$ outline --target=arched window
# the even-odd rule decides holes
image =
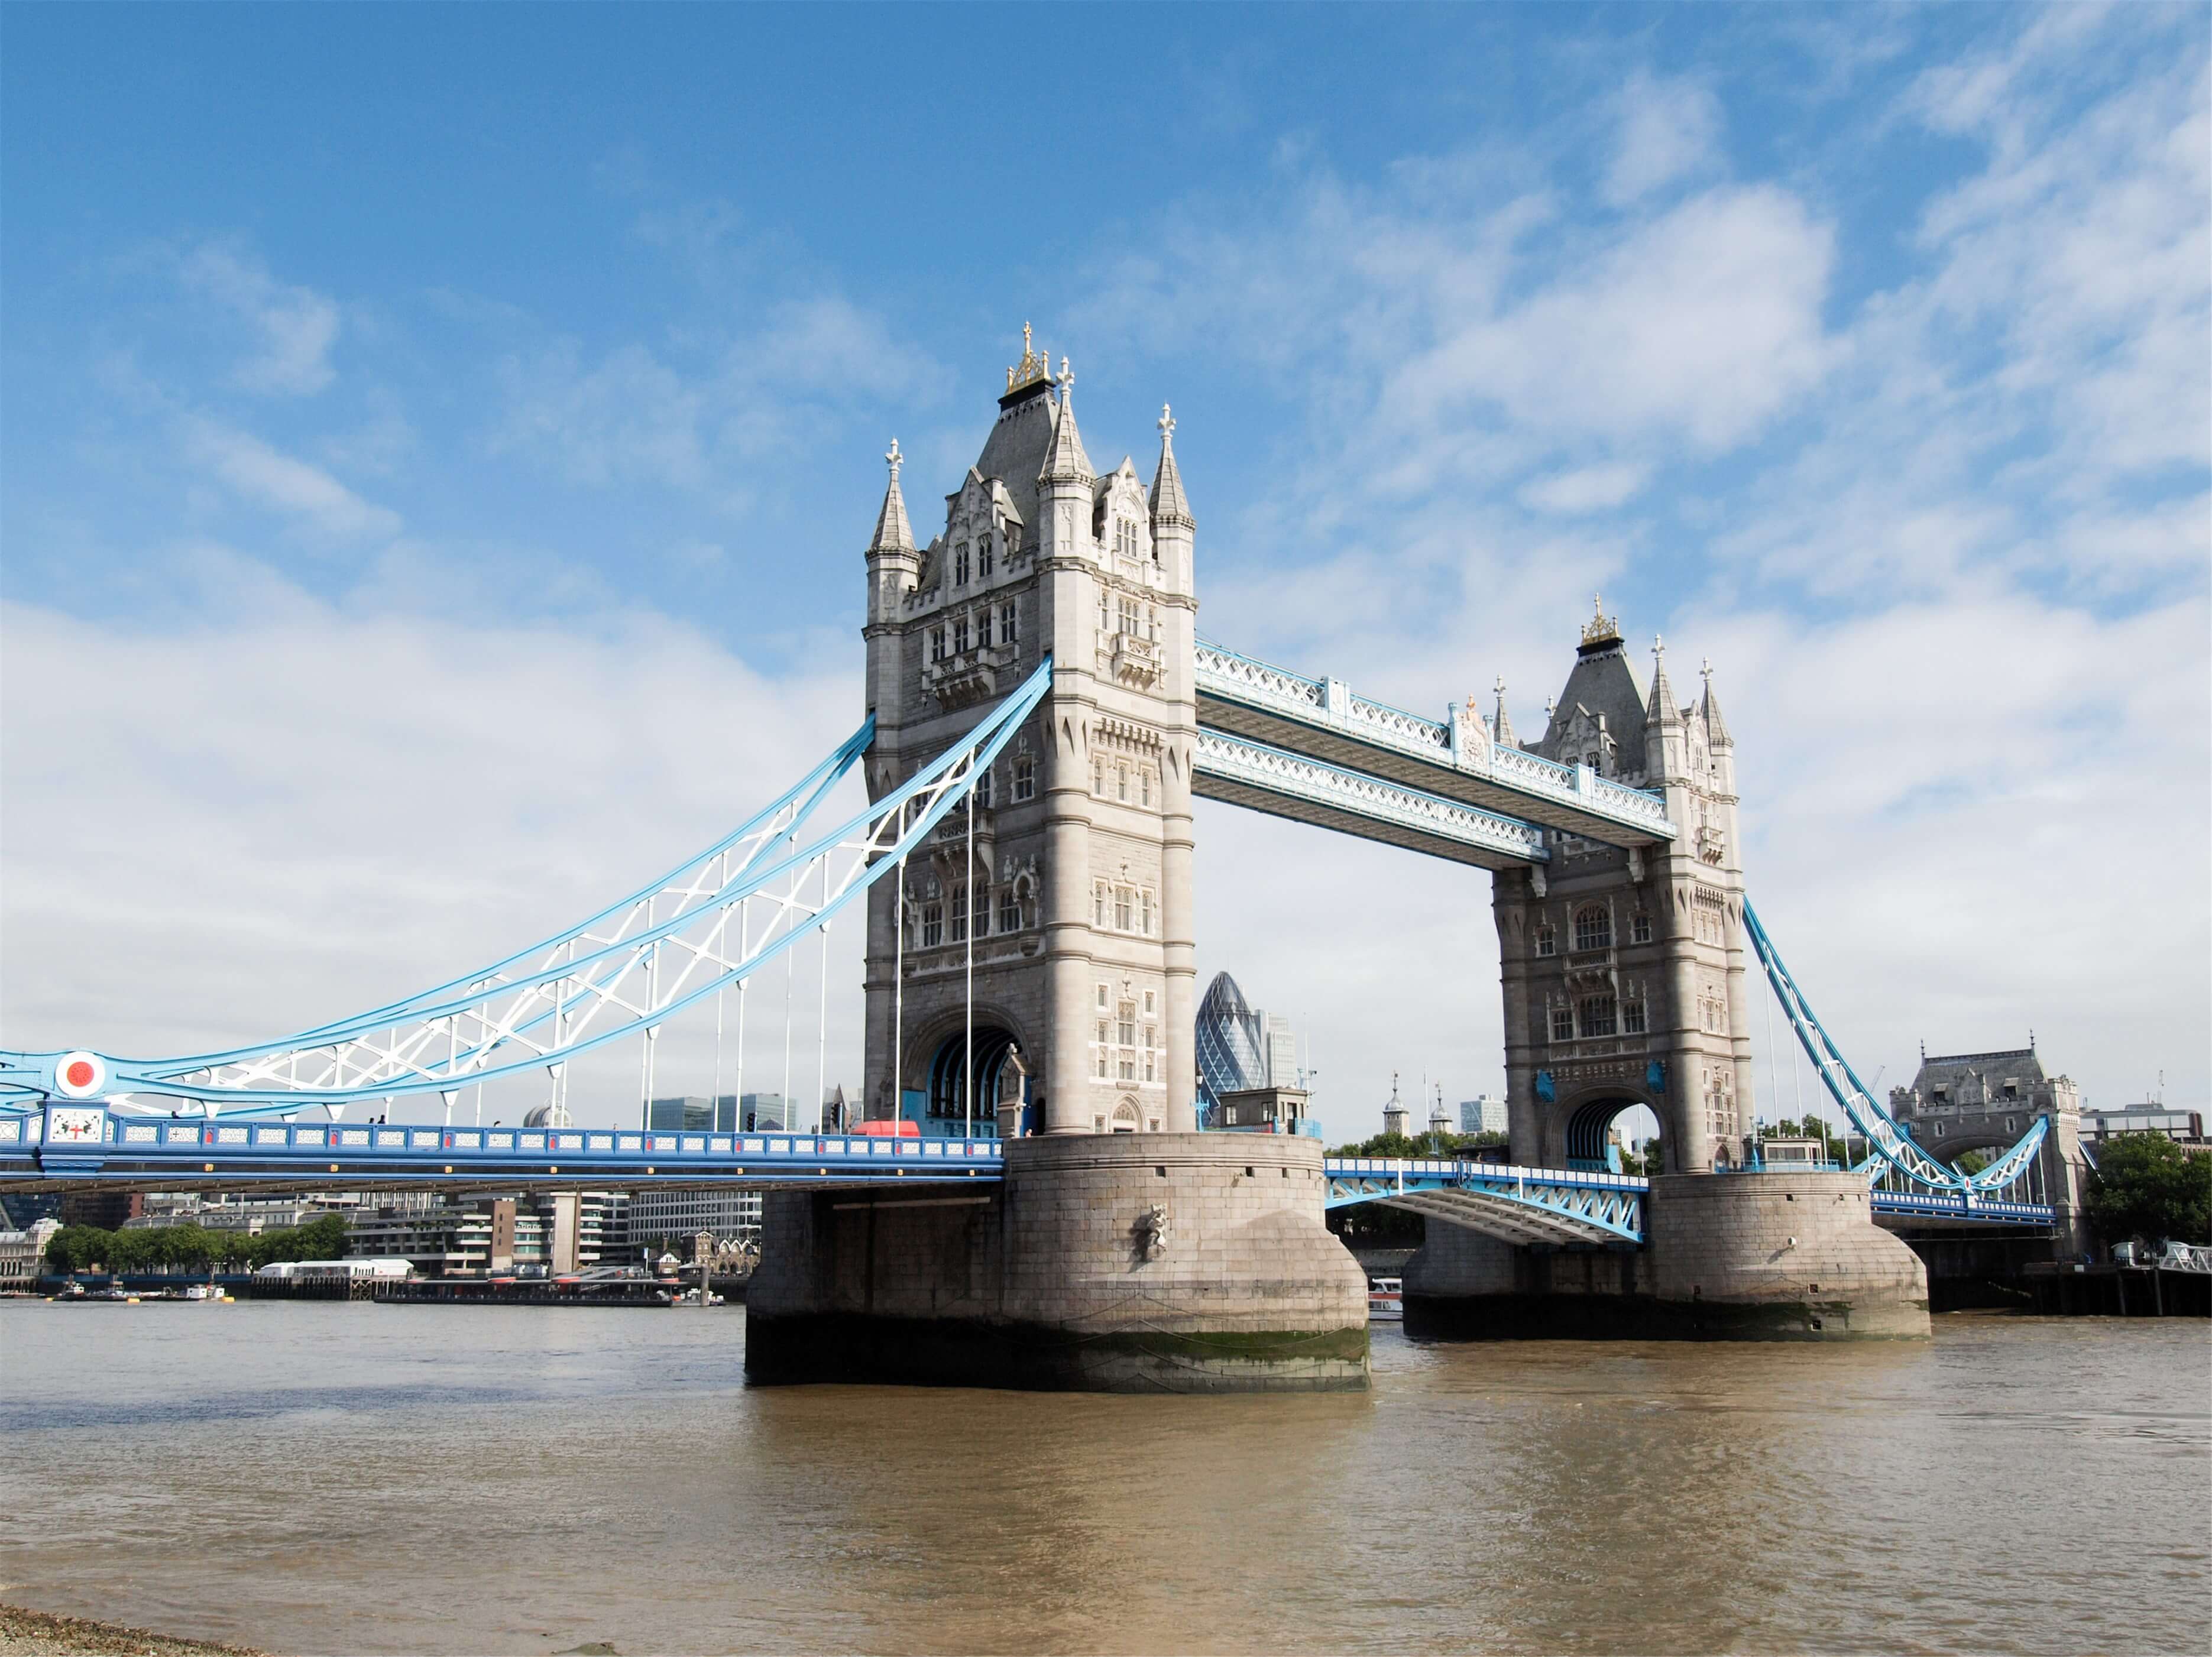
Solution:
[[[1632,939],[1633,943],[1640,944],[1650,943],[1652,937],[1650,916],[1646,913],[1640,912],[1633,916],[1632,926]]]
[[[1595,996],[1583,998],[1580,1005],[1581,1033],[1585,1037],[1610,1036],[1617,1033],[1617,1016],[1615,998],[1611,996]]]
[[[1589,904],[1577,910],[1574,917],[1575,947],[1577,952],[1610,948],[1613,938],[1609,912],[1601,905]]]
[[[1001,889],[999,902],[998,930],[1002,933],[1017,932],[1022,927],[1022,910],[1020,898],[1015,887],[1010,885]]]
[[[980,809],[989,810],[994,805],[994,769],[986,766],[977,772],[975,787],[975,803]]]
[[[994,567],[993,543],[990,535],[987,532],[980,537],[976,544],[977,558],[977,572],[980,576],[988,577],[993,574]]]
[[[1547,923],[1536,928],[1534,939],[1535,953],[1539,957],[1551,957],[1556,954],[1556,941],[1553,928]]]
[[[966,586],[970,579],[970,565],[969,552],[967,544],[963,543],[956,549],[955,563],[955,584],[961,586]]]
[[[1568,1005],[1559,1005],[1551,1009],[1551,1039],[1555,1041],[1572,1041],[1574,1034],[1572,1009]]]
[[[1013,762],[1012,782],[1012,798],[1018,802],[1026,801],[1033,798],[1035,787],[1035,762],[1032,757],[1025,755],[1017,756]]]

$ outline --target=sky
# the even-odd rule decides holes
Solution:
[[[1931,1053],[2037,1047],[2097,1105],[2212,1093],[2212,15],[2199,6],[2109,7],[7,7],[0,36],[0,1045],[161,1055],[279,1035],[438,981],[586,914],[746,816],[859,723],[862,564],[895,435],[920,532],[979,450],[1025,322],[1073,365],[1091,458],[1152,470],[1159,405],[1173,403],[1209,637],[1431,714],[1503,677],[1515,721],[1534,735],[1598,592],[1644,674],[1661,633],[1678,692],[1708,659],[1736,741],[1747,889],[1804,989],[1862,1074],[1886,1089]],[[1297,1023],[1331,1140],[1374,1132],[1394,1074],[1456,1101],[1504,1087],[1496,941],[1481,872],[1200,803],[1199,963]],[[832,938],[828,1079],[858,1082],[858,940]],[[663,1042],[659,1091],[708,1091],[711,1039],[687,1028]],[[611,1063],[570,1083],[586,1120],[634,1112],[636,1076]],[[1811,1084],[1762,1053],[1760,1083],[1792,1115]],[[783,1080],[757,1026],[747,1088]]]

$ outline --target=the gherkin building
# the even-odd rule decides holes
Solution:
[[[1200,1004],[1196,1020],[1195,1047],[1199,1078],[1199,1109],[1202,1127],[1219,1126],[1219,1099],[1223,1094],[1267,1086],[1270,1082],[1263,1030],[1260,1018],[1251,1011],[1235,980],[1224,971],[1213,979]]]

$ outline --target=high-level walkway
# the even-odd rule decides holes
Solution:
[[[1455,707],[1444,720],[1433,720],[1355,695],[1340,680],[1312,678],[1201,640],[1196,646],[1194,678],[1201,728],[1242,744],[1201,745],[1194,786],[1200,795],[1496,868],[1541,860],[1541,849],[1508,833],[1484,841],[1465,823],[1431,829],[1436,804],[1450,803],[1515,827],[1537,824],[1610,845],[1636,847],[1668,842],[1675,836],[1661,796],[1604,778],[1588,767],[1561,764],[1517,747],[1492,744],[1478,715]],[[1370,795],[1364,809],[1329,780],[1299,774],[1287,762],[1303,761],[1359,782],[1397,784],[1410,793],[1394,807]],[[1419,844],[1399,835],[1431,837],[1437,844]]]

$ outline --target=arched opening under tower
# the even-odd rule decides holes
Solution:
[[[964,1129],[971,1120],[967,1088],[971,1074],[973,1084],[972,1131],[981,1138],[997,1134],[997,1108],[1009,1054],[1017,1043],[1013,1033],[996,1025],[976,1028],[972,1036],[973,1067],[968,1060],[969,1037],[965,1030],[957,1030],[939,1042],[929,1066],[926,1108],[932,1122],[949,1128],[956,1123]]]
[[[1588,1101],[1577,1107],[1568,1119],[1565,1134],[1567,1167],[1575,1170],[1613,1173],[1658,1172],[1663,1165],[1660,1144],[1660,1125],[1656,1115],[1644,1101],[1632,1096],[1609,1096]]]

